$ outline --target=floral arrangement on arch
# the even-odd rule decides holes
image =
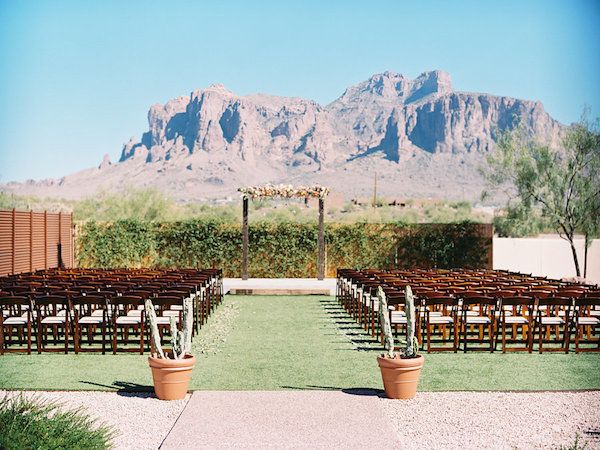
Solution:
[[[325,198],[331,190],[327,187],[316,185],[308,187],[304,186],[293,187],[292,185],[286,185],[282,184],[278,185],[267,184],[263,186],[250,186],[252,187],[239,188],[238,191],[241,192],[243,197],[248,197],[252,199],[257,199],[270,197],[293,198]]]

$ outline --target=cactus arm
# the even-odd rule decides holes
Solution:
[[[418,352],[418,341],[415,336],[416,320],[416,316],[414,302],[414,298],[411,287],[406,285],[405,292],[405,311],[407,324],[406,327],[406,346],[403,352],[403,357],[416,357]]]
[[[181,344],[178,338],[179,337],[175,316],[169,316],[170,327],[171,339],[171,345],[172,349],[173,359],[180,359],[181,349]]]
[[[157,357],[162,358],[166,358],[161,345],[160,334],[158,328],[154,307],[150,299],[145,299],[145,310],[147,321],[149,322],[151,330],[151,341],[156,352]]]
[[[184,299],[183,304],[183,313],[182,320],[183,324],[182,339],[182,357],[191,352],[192,335],[193,325],[193,301],[191,297]]]
[[[394,340],[392,332],[391,327],[389,316],[388,305],[386,296],[380,285],[378,288],[377,294],[379,302],[379,313],[380,321],[385,340],[384,345],[387,351],[387,358],[394,358]]]

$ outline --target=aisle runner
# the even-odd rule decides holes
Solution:
[[[183,413],[163,443],[161,449],[218,448],[389,448],[400,446],[396,435],[382,409],[379,398],[375,395],[357,395],[334,391],[195,391]],[[368,394],[373,391],[364,391]]]

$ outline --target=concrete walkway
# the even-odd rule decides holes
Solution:
[[[356,449],[396,447],[400,441],[380,405],[380,399],[370,391],[364,391],[362,395],[350,394],[339,391],[252,391],[212,392],[195,391],[182,414],[162,445],[161,449],[218,448],[336,448]]]
[[[315,278],[251,278],[247,280],[243,280],[240,278],[224,278],[223,283],[225,293],[230,293],[262,295],[308,295],[312,294],[327,295],[335,295],[336,289],[336,278],[327,278],[323,280],[319,280]]]

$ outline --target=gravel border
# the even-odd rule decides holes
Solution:
[[[55,391],[51,392],[31,391],[24,391],[23,395],[42,400],[56,401],[68,409],[82,408],[101,423],[112,426],[117,433],[113,441],[113,448],[118,449],[155,449],[159,447],[171,429],[189,401],[189,393],[184,400],[172,401],[160,401],[151,393],[133,393],[85,391]],[[9,395],[18,395],[21,391],[0,391],[0,396]]]
[[[579,392],[533,392],[525,393],[503,392],[452,392],[418,393],[414,400],[406,401],[381,399],[381,404],[402,443],[401,448],[438,449],[475,449],[488,448],[501,449],[558,448],[562,447],[571,448],[578,433],[580,449],[585,444],[587,450],[600,448],[600,391]]]

